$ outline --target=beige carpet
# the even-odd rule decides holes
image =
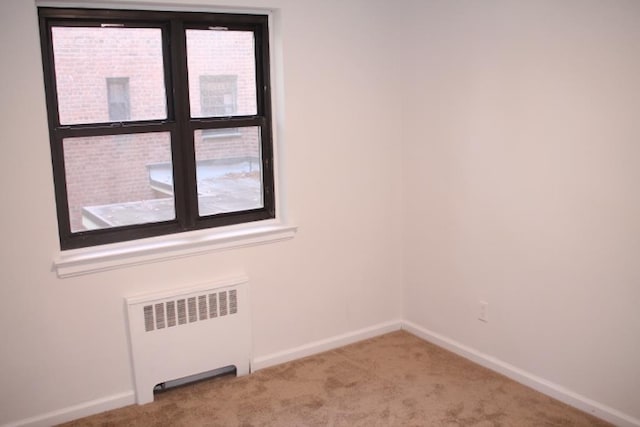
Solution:
[[[243,378],[224,377],[182,387],[156,395],[154,403],[142,406],[135,405],[72,422],[68,426],[604,426],[608,424],[437,347],[405,332],[396,332],[335,350],[263,370]]]

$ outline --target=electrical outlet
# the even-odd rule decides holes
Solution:
[[[484,301],[479,301],[479,313],[478,320],[485,322],[485,323],[489,321],[488,314],[488,302]]]

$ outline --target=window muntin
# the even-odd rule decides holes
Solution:
[[[273,218],[275,211],[270,105],[267,16],[255,15],[76,9],[39,8],[44,69],[61,248],[69,249]],[[102,60],[91,61],[95,49],[97,35],[110,39],[106,44],[113,47],[113,61],[102,67]],[[66,80],[87,81],[90,76],[101,79],[101,91],[86,90],[86,86],[63,86]],[[148,80],[155,80],[152,90],[128,66],[129,61],[141,69],[147,60]],[[69,34],[82,46],[92,48],[80,55],[67,55],[72,42],[64,37]],[[200,76],[217,76],[205,82],[210,93],[200,96]],[[91,113],[76,114],[79,105],[95,108]],[[118,43],[112,42],[122,34],[133,35]],[[142,99],[149,96],[155,97],[150,107]],[[209,203],[216,198],[226,199],[225,203]],[[77,173],[82,168],[97,173]],[[106,174],[121,168],[123,173]],[[127,174],[136,175],[128,181],[124,178]],[[135,196],[126,192],[137,188]],[[73,104],[78,97],[84,104]],[[202,114],[203,97],[204,101],[206,114]]]

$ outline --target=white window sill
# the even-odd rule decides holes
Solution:
[[[54,268],[60,278],[72,277],[137,265],[168,260],[228,249],[246,247],[292,239],[297,231],[297,227],[276,222],[263,222],[251,224],[245,224],[217,229],[209,229],[163,236],[147,239],[65,251],[61,252],[54,261]]]

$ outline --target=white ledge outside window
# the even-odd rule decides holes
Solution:
[[[65,251],[61,252],[54,261],[54,268],[60,278],[72,277],[125,267],[179,258],[228,249],[246,247],[292,239],[297,231],[297,226],[284,224],[274,221],[266,221],[227,227],[174,234],[139,240]]]

